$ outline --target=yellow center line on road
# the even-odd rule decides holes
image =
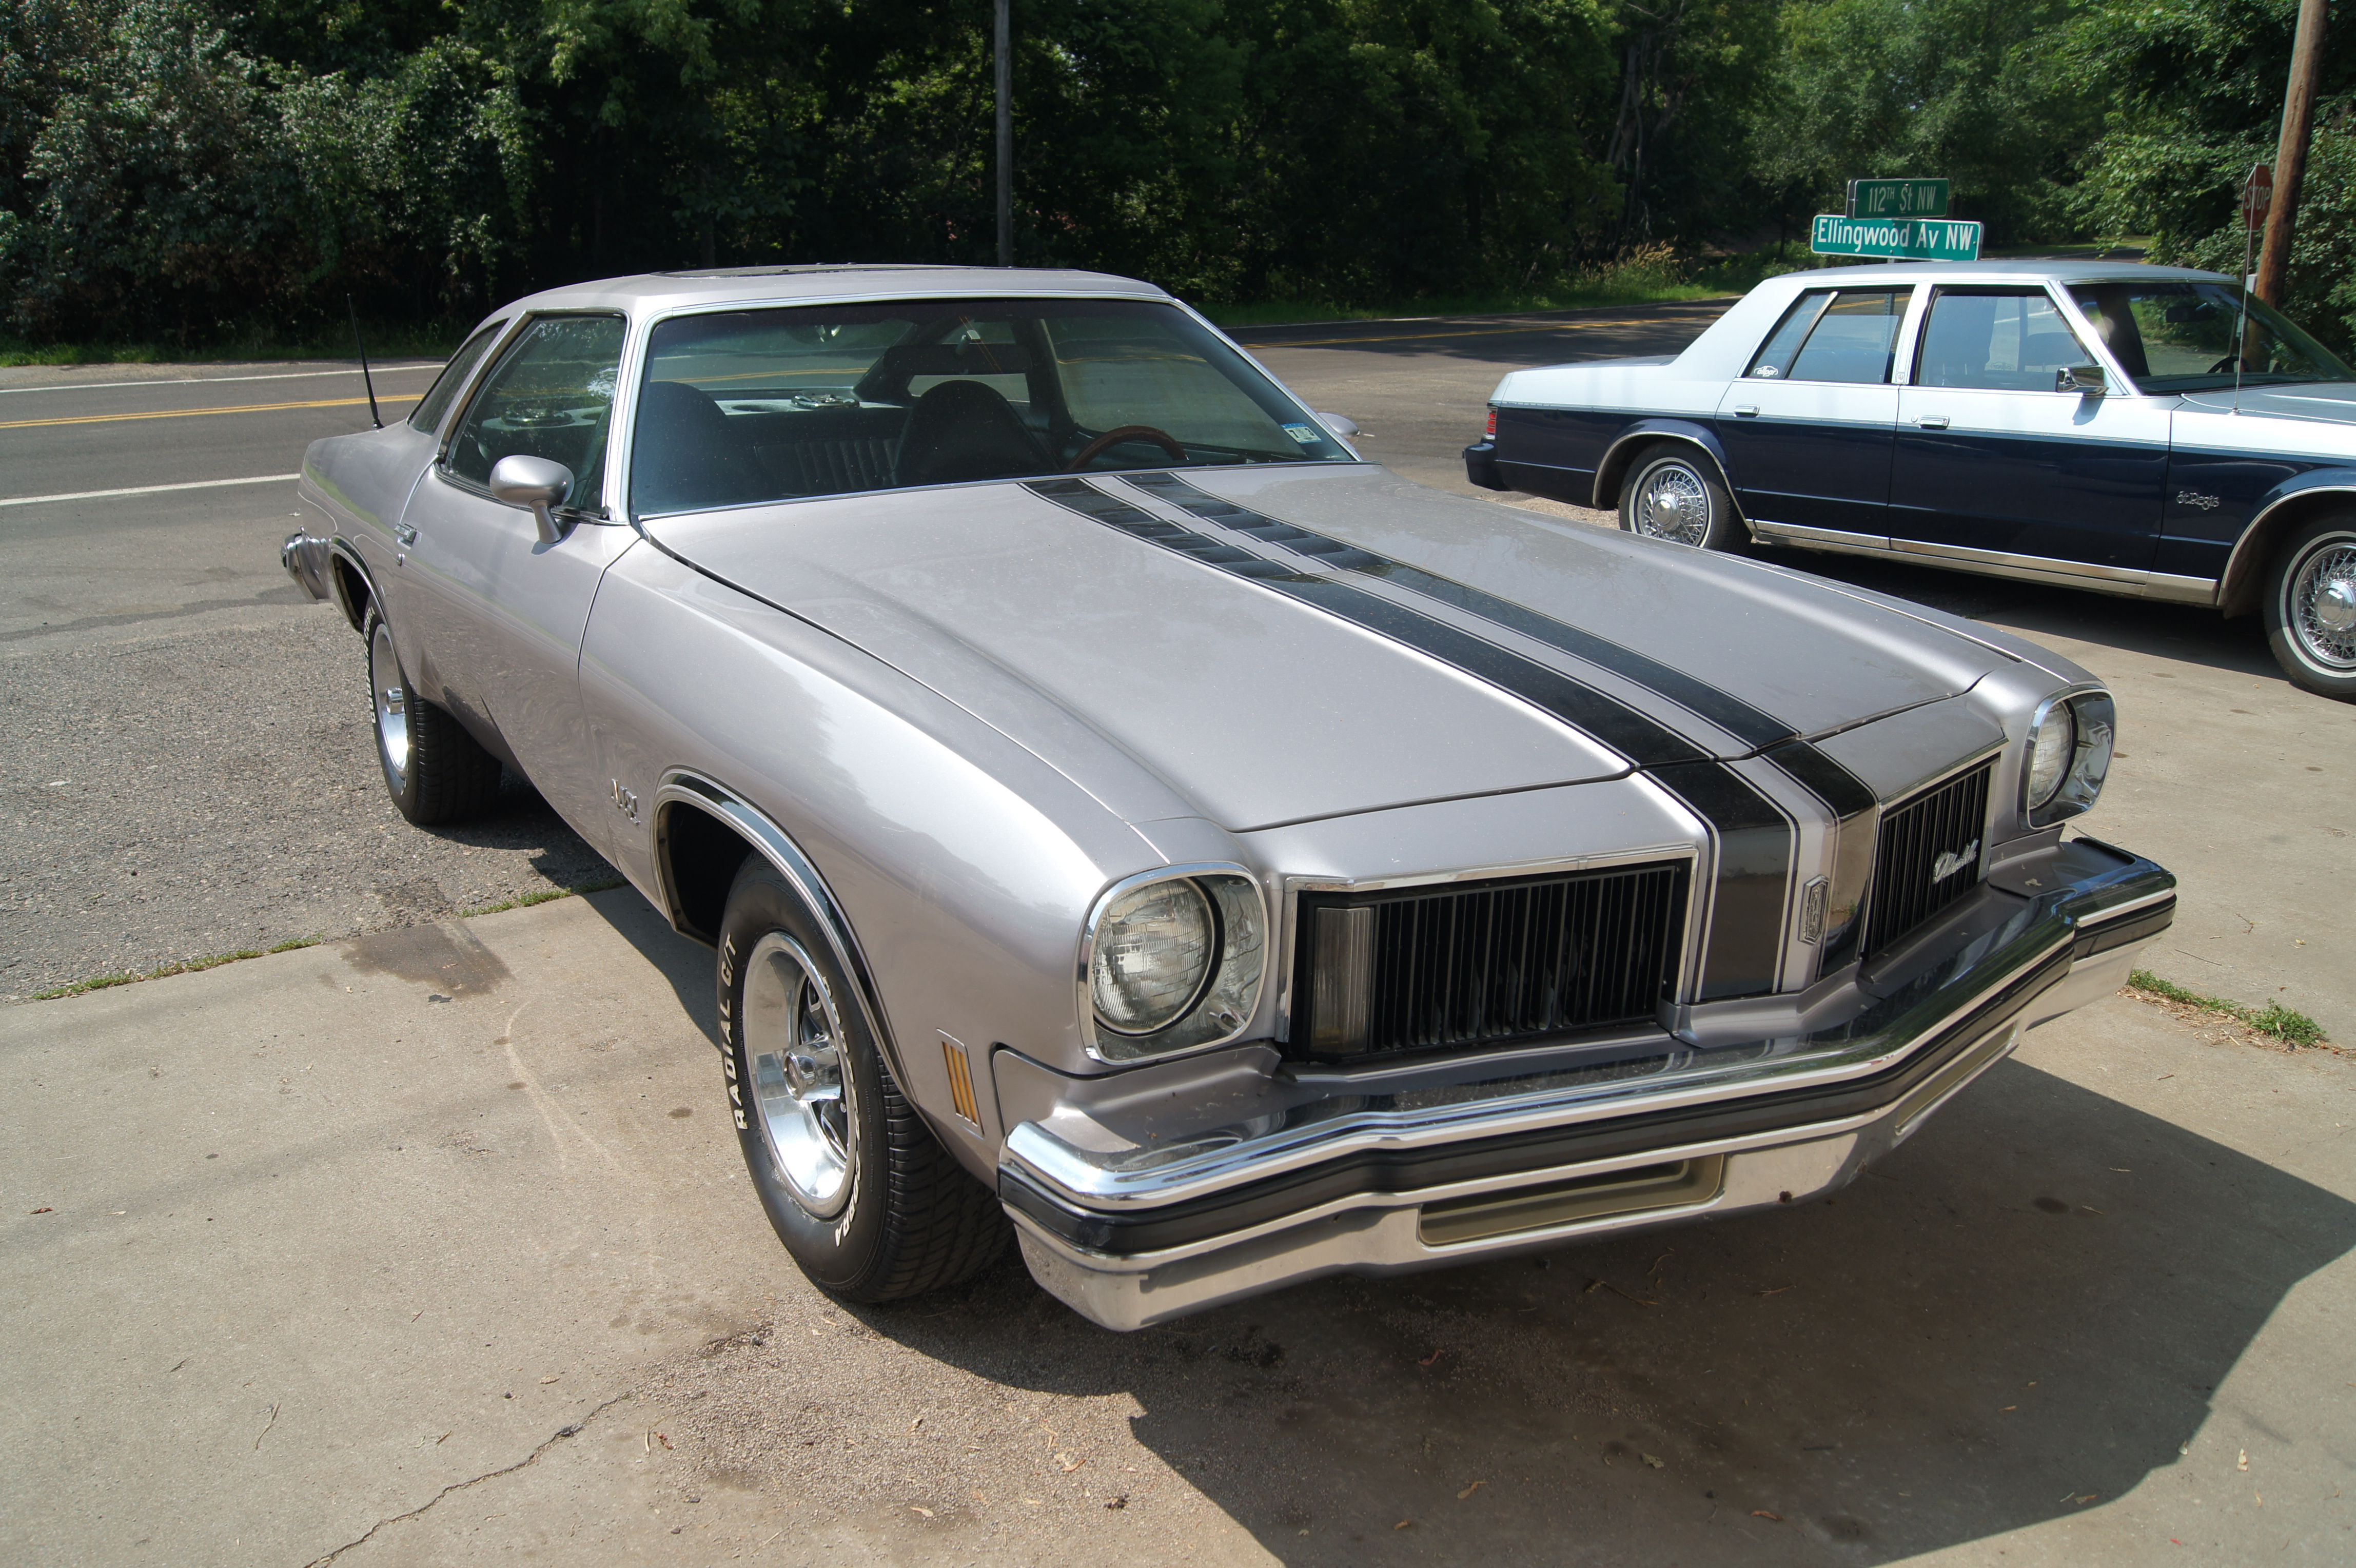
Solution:
[[[232,414],[367,404],[369,398],[359,397],[214,407],[55,417],[0,422],[0,430],[220,414]],[[380,404],[391,404],[404,400],[388,397],[376,400]]]
[[[1683,318],[1641,318],[1625,320],[1545,323],[1404,335],[1245,343],[1248,348],[1283,348],[1331,346],[1448,338],[1490,335],[1527,334],[1627,327],[1655,327],[1678,324]]]

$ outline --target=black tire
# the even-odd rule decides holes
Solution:
[[[2356,701],[2356,512],[2341,511],[2319,517],[2296,531],[2279,550],[2265,585],[2262,606],[2267,638],[2275,657],[2293,682],[2311,692],[2345,701]]]
[[[1697,449],[1680,443],[1659,443],[1641,450],[1627,468],[1618,501],[1621,528],[1625,532],[1720,552],[1739,553],[1748,542],[1748,535],[1713,460]],[[1687,511],[1672,531],[1660,516],[1664,502],[1679,501],[1682,510],[1698,504],[1704,514],[1697,526]]]
[[[411,693],[387,624],[372,606],[365,619],[372,727],[382,774],[393,803],[409,822],[426,827],[458,821],[487,811],[498,797],[502,766],[445,710]]]
[[[964,1282],[1000,1256],[1011,1230],[996,1196],[961,1166],[901,1093],[817,919],[775,866],[755,854],[747,857],[730,889],[718,941],[718,1008],[731,1107],[750,1179],[776,1234],[806,1275],[829,1293],[864,1304],[903,1299]],[[822,1023],[838,1090],[831,1116],[767,1118],[764,1104],[781,1107],[788,1092],[824,1105],[825,1068],[805,1050],[817,1035],[784,1035],[780,1025],[810,1014]],[[845,1156],[837,1194],[804,1157],[795,1160],[815,1200],[787,1174],[785,1147],[809,1152],[822,1145]],[[819,1070],[806,1074],[792,1065],[795,1058]]]

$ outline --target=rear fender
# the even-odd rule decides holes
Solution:
[[[1687,418],[1649,417],[1634,422],[1614,438],[1598,468],[1592,505],[1599,510],[1617,510],[1621,487],[1627,470],[1639,452],[1651,444],[1665,441],[1680,443],[1698,448],[1710,460],[1730,499],[1734,488],[1724,451],[1715,433],[1706,424]],[[1742,519],[1747,531],[1750,520]],[[1739,501],[1736,515],[1741,516]]]

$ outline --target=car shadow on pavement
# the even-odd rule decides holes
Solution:
[[[2356,1244],[2356,1205],[2231,1149],[2021,1063],[2008,1063],[1844,1195],[1804,1209],[1622,1239],[1535,1258],[1388,1280],[1331,1279],[1130,1336],[1100,1332],[1043,1295],[1012,1260],[957,1295],[858,1315],[906,1348],[1015,1389],[1134,1398],[1133,1435],[1287,1563],[1557,1560],[1574,1544],[1582,1560],[1880,1562],[1992,1536],[2121,1498],[2193,1441],[2222,1383],[2289,1290]]]

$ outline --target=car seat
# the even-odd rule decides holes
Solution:
[[[685,381],[648,381],[641,394],[634,446],[631,507],[639,513],[689,510],[766,499],[758,475],[743,443],[730,428],[730,418],[709,394]]]
[[[898,483],[905,486],[937,484],[1043,473],[1052,467],[1045,451],[1002,394],[978,381],[950,380],[932,387],[916,401],[903,436],[896,471]]]

